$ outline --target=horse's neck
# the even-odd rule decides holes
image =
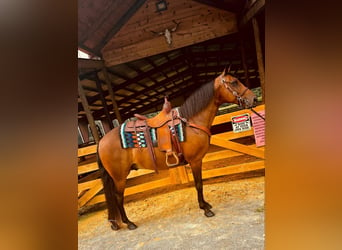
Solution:
[[[219,106],[215,101],[214,98],[206,107],[197,114],[189,119],[192,122],[198,125],[204,126],[210,129],[214,119],[218,110]]]

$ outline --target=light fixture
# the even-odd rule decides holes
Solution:
[[[161,0],[156,3],[156,8],[158,12],[164,11],[167,10],[167,2],[165,0]]]

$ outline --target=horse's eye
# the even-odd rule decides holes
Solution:
[[[237,86],[238,82],[237,80],[234,80],[230,82],[232,84],[230,85]]]

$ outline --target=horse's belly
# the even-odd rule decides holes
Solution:
[[[149,149],[145,148],[136,148],[138,149],[133,149],[133,163],[137,165],[139,167],[137,168],[149,169],[154,170],[155,168],[154,162],[151,155],[150,154]],[[156,165],[159,170],[168,169],[168,167],[166,164],[166,156],[165,152],[161,152],[158,148],[153,148],[156,159]]]

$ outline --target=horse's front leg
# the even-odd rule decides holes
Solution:
[[[192,162],[190,164],[195,182],[195,187],[196,187],[199,205],[200,208],[204,210],[204,214],[208,217],[211,217],[215,215],[210,209],[212,208],[212,206],[204,200],[203,193],[202,173],[202,160],[198,160],[200,161]]]

